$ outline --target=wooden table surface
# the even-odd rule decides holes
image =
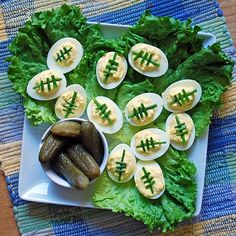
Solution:
[[[19,235],[19,233],[15,222],[11,201],[10,201],[8,192],[6,188],[5,178],[3,174],[1,172],[0,175],[0,236],[14,236]],[[234,45],[236,45],[236,0],[219,0],[220,5],[224,12],[224,13],[229,30],[234,40]]]

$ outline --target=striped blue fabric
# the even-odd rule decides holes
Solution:
[[[226,116],[220,117],[215,113],[210,130],[207,163],[203,201],[201,215],[190,222],[183,222],[174,235],[236,235],[236,172],[236,138],[235,112]],[[9,194],[14,206],[14,210],[20,233],[27,235],[99,235],[149,235],[145,226],[139,222],[127,217],[120,213],[113,213],[107,210],[103,210],[30,203],[20,199],[18,192],[19,172],[6,176]],[[97,1],[73,0],[69,3],[83,6],[83,13],[92,21],[125,24],[134,24],[145,10],[149,10],[153,14],[159,16],[169,16],[184,20],[192,18],[194,24],[200,24],[204,30],[214,33],[228,55],[235,59],[235,49],[232,45],[232,41],[226,28],[223,13],[218,4],[215,0],[171,0],[122,1]],[[0,9],[3,16],[7,38],[0,41],[0,141],[1,145],[7,144],[22,140],[23,120],[23,112],[22,99],[12,91],[12,83],[8,80],[6,75],[8,64],[5,60],[10,54],[7,47],[17,33],[17,29],[22,26],[31,14],[39,9],[51,6],[59,6],[63,1],[58,0],[45,2],[37,0],[1,0]],[[188,227],[182,229],[181,226]]]

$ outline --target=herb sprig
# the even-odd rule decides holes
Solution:
[[[141,102],[140,106],[136,107],[138,108],[133,108],[133,113],[129,114],[128,117],[128,118],[132,118],[135,117],[139,120],[145,116],[148,116],[148,110],[149,110],[153,109],[157,107],[157,104],[155,104],[145,107],[146,106],[142,103]]]
[[[153,138],[152,136],[149,140],[148,138],[145,140],[141,140],[140,145],[137,145],[136,148],[139,149],[137,148],[142,148],[144,152],[146,152],[150,150],[150,149],[154,149],[157,145],[165,144],[166,142],[164,141],[158,142],[153,139]]]
[[[120,181],[121,180],[121,176],[123,172],[124,173],[127,166],[127,163],[124,162],[125,152],[125,150],[123,150],[122,154],[121,161],[115,163],[117,164],[115,172],[118,172],[119,174],[118,180]]]

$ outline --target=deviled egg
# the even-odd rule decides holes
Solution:
[[[174,83],[169,86],[162,94],[163,101],[165,109],[172,112],[182,112],[187,111],[193,108],[200,100],[202,95],[202,91],[201,87],[199,83],[193,80],[186,79]]]
[[[127,62],[124,56],[121,55],[116,52],[109,52],[104,55],[98,60],[96,68],[96,72],[97,80],[101,87],[105,88],[106,89],[112,89],[118,86],[123,80],[124,79],[128,69]]]
[[[87,111],[87,115],[90,121],[94,123],[96,127],[97,128],[101,130],[102,132],[110,134],[115,133],[120,130],[123,124],[123,119],[122,114],[118,106],[110,99],[106,97],[102,96],[98,96],[91,100],[92,101],[88,104]]]
[[[128,60],[130,64],[135,70],[144,75],[150,77],[158,77],[164,74],[165,74],[168,69],[168,61],[166,55],[158,48],[148,44],[142,43],[138,43],[131,48],[128,55]]]
[[[34,76],[29,82],[27,86],[27,91],[28,95],[34,99],[42,101],[51,100],[56,98],[62,94],[66,88],[67,82],[65,76],[61,73],[57,71],[53,70],[46,70]]]
[[[133,177],[136,167],[136,160],[130,148],[127,144],[119,144],[112,150],[109,156],[107,164],[107,171],[110,178],[114,181],[119,183],[123,183],[127,182]]]
[[[128,102],[125,109],[125,115],[127,120],[131,125],[136,126],[141,126],[146,125],[150,123],[156,119],[161,113],[163,108],[163,103],[162,99],[158,94],[152,93],[144,93],[135,97]]]
[[[69,118],[79,117],[83,115],[84,111],[85,111],[87,102],[86,93],[83,87],[77,84],[73,84],[73,85],[68,86],[65,91],[58,99],[55,105],[55,112],[56,116],[60,119]]]
[[[138,159],[146,161],[149,160],[153,160],[161,156],[168,150],[170,142],[169,138],[166,132],[156,128],[149,128],[141,131],[135,134],[131,140],[130,146],[133,153]]]
[[[136,170],[134,176],[135,184],[140,193],[145,197],[151,199],[156,199],[158,198],[164,193],[165,189],[165,182],[163,174],[161,169],[159,165],[156,161],[138,161],[137,163]]]
[[[61,72],[61,73],[65,73],[69,72],[77,67],[81,60],[83,55],[83,48],[79,41],[78,41],[74,38],[67,37],[57,41],[51,48],[49,51],[47,58],[47,64],[48,68],[57,70]]]
[[[195,137],[195,127],[193,122],[191,118],[188,114],[184,113],[171,113],[167,119],[166,124],[166,131],[170,139],[170,142],[173,147],[178,150],[185,150],[189,149],[192,145],[194,141]]]

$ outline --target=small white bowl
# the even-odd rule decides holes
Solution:
[[[50,165],[40,163],[46,175],[54,182],[61,186],[69,188],[73,188],[65,179],[58,175],[55,171],[50,168]],[[100,176],[93,180],[88,184],[90,184],[97,180],[101,175],[105,169],[107,163],[109,151],[108,153],[108,144],[106,139],[104,135],[101,131],[97,129],[103,144],[104,152],[103,160],[100,166]],[[51,128],[54,124],[48,128],[43,135],[41,139],[39,147],[39,152],[41,148],[45,139],[49,136]],[[71,121],[76,121],[80,123],[87,120],[80,118],[68,118],[58,121],[57,123],[70,120]],[[84,190],[80,190],[78,191],[82,191]]]

